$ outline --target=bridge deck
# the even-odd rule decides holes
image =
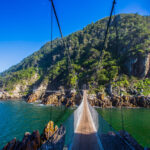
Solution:
[[[96,130],[93,123],[87,102],[87,98],[86,91],[84,91],[83,104],[83,110],[82,112],[80,121],[78,126],[75,132],[74,140],[73,141],[72,150],[100,150],[100,149],[97,136],[96,135]]]

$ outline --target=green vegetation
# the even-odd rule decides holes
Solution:
[[[23,70],[17,71],[11,74],[6,75],[4,78],[2,78],[0,79],[4,81],[2,83],[5,88],[6,91],[12,91],[14,89],[15,85],[17,85],[19,82],[21,85],[25,85],[28,80],[32,80],[30,79],[35,76],[36,72],[36,68],[30,67],[30,68]]]
[[[149,95],[150,93],[150,79],[148,78],[147,78],[143,80],[138,80],[138,81],[134,83],[134,87],[136,88],[138,92],[140,92],[144,95]]]
[[[108,17],[91,24],[86,27],[82,30],[74,33],[64,38],[66,44],[64,45],[61,39],[57,39],[53,41],[53,48],[52,50],[50,42],[46,43],[41,49],[25,59],[17,65],[12,67],[8,70],[2,73],[0,77],[0,87],[10,92],[15,86],[18,83],[24,84],[24,80],[30,80],[37,73],[39,81],[35,82],[38,83],[44,81],[50,84],[54,84],[55,82],[55,87],[65,86],[75,88],[78,81],[80,87],[87,82],[93,91],[105,91],[105,86],[110,83],[115,87],[121,86],[127,88],[134,85],[140,92],[143,88],[143,94],[147,96],[150,92],[149,87],[149,79],[141,79],[139,74],[131,72],[128,63],[132,60],[141,59],[147,56],[148,53],[150,53],[150,16],[141,16],[137,14],[120,14],[113,18],[110,28],[106,46],[105,50],[103,50],[103,54],[101,62],[99,64],[100,53],[102,50],[102,48]],[[69,50],[70,55],[73,69],[67,68],[68,62],[66,54],[66,50]],[[120,72],[122,75],[120,82],[118,78]],[[116,34],[116,25],[117,27],[118,34]],[[34,86],[30,82],[29,85]],[[131,77],[135,76],[136,78]]]

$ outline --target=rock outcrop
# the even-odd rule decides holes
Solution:
[[[100,93],[96,95],[92,94],[93,95],[88,95],[88,99],[90,104],[92,105],[90,106],[96,106],[104,108],[108,108],[112,107],[112,103],[109,99],[109,98],[104,96],[104,94],[100,94]]]
[[[61,91],[57,90],[59,91],[54,92],[52,91],[46,92],[45,89],[43,90],[37,90],[27,98],[27,102],[29,103],[36,102],[37,99],[38,101],[38,99],[42,101],[41,103],[45,105],[51,105],[58,106],[65,105],[67,107],[78,105],[79,105],[81,101],[81,97],[79,93],[78,94],[75,90],[64,92],[63,90]]]
[[[21,142],[16,140],[17,139],[14,139],[7,144],[3,149],[4,150],[36,150],[40,147],[41,143],[39,131],[35,131],[31,134],[29,133],[25,133],[23,140]]]
[[[55,126],[53,121],[49,121],[45,128],[44,129],[42,135],[41,136],[43,144],[44,143],[58,130],[58,126],[56,124]]]
[[[64,146],[65,138],[66,131],[64,127],[62,126],[57,130],[56,131],[49,139],[50,140],[48,140],[43,144],[42,145],[39,150],[63,150]]]
[[[121,98],[118,96],[114,95],[110,96],[112,97],[104,96],[104,94],[100,94],[99,96],[93,95],[88,95],[88,99],[90,103],[92,106],[96,106],[104,108],[117,107],[139,107],[150,108],[150,97],[142,96],[121,96]]]
[[[34,83],[38,80],[38,76],[36,73],[35,75],[30,78],[32,79],[26,80],[22,80],[22,81],[21,83],[17,83],[15,84],[13,89],[10,91],[6,91],[2,89],[4,88],[0,89],[1,92],[0,93],[0,99],[4,100],[11,99],[23,99],[24,96],[26,96],[26,92],[27,92],[30,85]]]
[[[33,91],[33,93],[28,96],[27,101],[28,103],[32,103],[38,100],[43,98],[44,95],[47,88],[47,85],[49,84],[45,83],[41,83],[39,87],[35,87]]]
[[[44,129],[42,134],[40,136],[39,131],[34,131],[31,135],[29,132],[25,133],[24,137],[23,137],[22,141],[20,141],[16,140],[16,138],[9,142],[8,142],[6,146],[4,146],[3,150],[44,150],[51,149],[53,150],[54,146],[56,150],[62,150],[64,146],[65,139],[65,135],[66,131],[64,127],[62,125],[59,129],[57,125],[54,126],[54,122],[50,121],[46,126]]]
[[[146,77],[150,75],[150,53],[149,53],[145,56],[139,56],[141,55],[134,57],[129,57],[125,63],[126,69],[127,67],[127,72],[131,75],[142,78]]]
[[[48,105],[52,105],[59,106],[61,105],[61,101],[64,100],[64,96],[62,95],[60,94],[62,93],[54,93],[52,94],[47,97],[43,99],[42,104]],[[62,98],[62,99],[61,100],[61,98]]]

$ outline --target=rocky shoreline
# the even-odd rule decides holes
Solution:
[[[93,106],[101,107],[104,108],[121,107],[134,108],[139,107],[150,108],[150,97],[142,96],[120,96],[122,97],[114,95],[110,96],[104,96],[104,94],[99,94],[97,95],[88,95],[89,103]]]
[[[56,149],[57,150],[63,150],[64,147],[66,130],[62,125],[59,129],[56,124],[54,127],[54,124],[51,120],[46,126],[44,129],[42,134],[40,135],[39,131],[33,131],[33,133],[32,134],[28,132],[25,133],[23,139],[20,141],[15,138],[9,142],[4,146],[2,150],[48,150],[46,149],[52,150]],[[103,147],[106,149],[115,149],[126,148],[127,150],[127,145],[123,141],[125,140],[133,149],[140,150],[149,150],[149,148],[143,148],[128,132],[124,131],[119,131],[118,134],[114,133],[115,132],[110,132],[103,134],[99,135],[102,141]],[[116,144],[117,141],[117,146]]]
[[[65,92],[47,93],[35,92],[31,94],[26,97],[17,97],[9,96],[5,93],[0,95],[0,100],[17,100],[22,99],[26,101],[28,103],[33,103],[39,100],[41,101],[41,104],[48,105],[59,106],[63,105],[67,107],[73,107],[80,104],[81,100],[81,96],[77,93],[75,91],[71,91],[69,92]],[[150,97],[141,95],[137,96],[121,96],[121,97],[116,95],[106,96],[104,94],[100,93],[96,94],[88,94],[88,99],[90,104],[93,106],[104,108],[120,107],[133,108],[142,107],[146,108],[150,108]]]
[[[23,138],[22,141],[20,141],[15,138],[9,142],[4,146],[2,150],[46,150],[46,147],[49,147],[49,149],[53,149],[54,146],[57,150],[58,147],[62,147],[63,149],[65,138],[64,140],[66,131],[64,127],[62,126],[61,125],[59,129],[56,124],[55,126],[54,123],[55,122],[50,121],[49,122],[44,129],[42,134],[40,135],[39,131],[33,131],[33,133],[32,134],[28,132],[25,133]]]

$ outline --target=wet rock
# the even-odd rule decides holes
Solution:
[[[58,129],[58,126],[53,124],[55,123],[53,121],[49,121],[45,128],[44,128],[43,132],[41,136],[42,142],[44,142],[48,140]]]
[[[28,95],[27,102],[30,103],[35,102],[37,100],[42,99],[45,94],[45,92],[47,88],[48,83],[42,82],[44,83],[39,84],[41,85],[37,87],[34,87],[34,92],[32,94]]]
[[[39,150],[63,150],[65,139],[66,130],[65,129],[62,125],[44,144],[43,143]]]
[[[3,149],[4,150],[36,150],[40,147],[41,143],[39,131],[35,131],[31,134],[27,132],[26,134],[25,132],[25,134],[22,141],[16,141],[16,139],[14,139],[7,144]]]
[[[32,94],[28,97],[27,102],[30,103],[35,102],[38,98],[39,97],[35,94]]]
[[[92,106],[96,106],[104,108],[117,107],[139,107],[150,108],[150,97],[142,96],[120,96],[122,97],[113,94],[113,95],[110,96],[112,97],[107,96],[106,98],[104,95],[105,94],[100,94],[96,96],[94,95],[90,95],[89,93],[88,98],[89,102],[91,105]]]
[[[92,95],[94,96],[88,95],[89,104],[90,102],[91,106],[96,106],[104,108],[108,108],[112,107],[112,103],[109,98],[104,96],[104,94],[100,94],[100,93],[96,96]]]
[[[49,105],[47,104],[52,105],[58,106],[59,104],[59,99],[57,94],[54,94],[50,95],[42,101],[42,104]]]
[[[67,107],[71,107],[77,105],[79,105],[81,101],[81,96],[75,92],[69,91],[71,92],[64,93],[58,92],[48,95],[43,98],[42,104],[49,105],[59,106],[64,105]]]
[[[14,150],[17,142],[16,139],[16,138],[11,141],[5,146],[4,146],[3,150]]]
[[[129,102],[135,107],[141,107],[150,108],[150,101],[148,97],[142,96],[135,96],[131,97],[130,95]]]

